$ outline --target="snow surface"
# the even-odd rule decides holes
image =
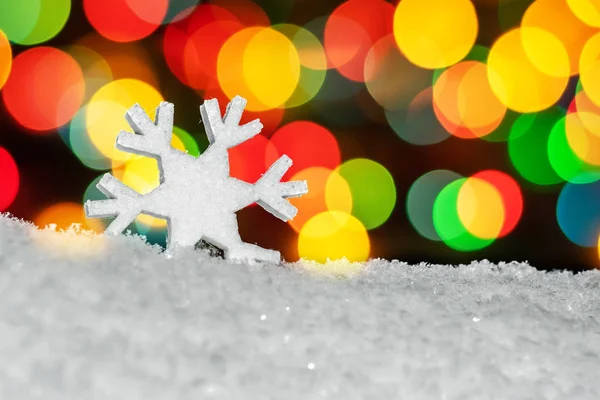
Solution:
[[[0,216],[0,399],[275,399],[279,400],[310,399],[600,399],[600,272],[592,271],[579,274],[540,272],[522,263],[493,265],[485,262],[459,266],[415,265],[375,260],[364,265],[339,262],[324,267],[308,263],[243,265],[209,257],[201,250],[186,250],[169,257],[134,236],[109,237],[38,229],[15,220]]]

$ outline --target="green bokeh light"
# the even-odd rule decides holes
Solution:
[[[347,181],[351,192],[353,202],[352,215],[361,221],[368,230],[376,228],[381,225],[389,218],[394,208],[396,201],[396,189],[392,175],[380,164],[374,161],[367,159],[360,158],[347,161],[341,165],[338,169],[339,174]]]
[[[33,32],[39,19],[42,8],[42,0],[20,0],[16,1],[2,1],[2,10],[0,13],[0,28],[6,35],[11,42],[20,43],[27,38],[28,35]]]
[[[33,45],[45,42],[56,36],[64,27],[69,17],[71,10],[71,0],[41,0],[41,6],[39,18],[34,28],[28,36],[18,43],[25,45]]]
[[[439,194],[446,186],[455,181],[462,178],[462,176],[452,171],[446,170],[435,170],[427,173],[417,179],[411,186],[408,192],[406,203],[406,210],[410,222],[417,232],[422,236],[433,241],[438,241],[442,240],[436,231],[433,219],[433,208],[436,200]]]
[[[326,63],[325,53],[321,44],[316,36],[305,28],[290,24],[279,24],[272,27],[272,28],[286,36],[294,45],[301,57],[300,75],[297,87],[285,104],[287,108],[299,107],[314,98],[321,88],[324,82],[326,74]],[[323,61],[322,69],[314,69],[302,64],[302,54],[312,52],[321,53]]]
[[[563,180],[578,184],[585,184],[600,180],[600,167],[591,165],[578,158],[569,145],[566,133],[566,117],[563,117],[556,123],[551,132],[548,144],[548,153],[550,163],[554,170]]]
[[[2,2],[2,10],[0,13],[0,27],[5,33],[11,42],[23,45],[33,45],[45,42],[56,36],[62,29],[66,23],[71,11],[71,0],[21,0],[17,1],[6,1]]]
[[[523,114],[514,123],[509,137],[508,146],[509,156],[512,163],[515,168],[522,177],[531,182],[538,185],[552,185],[565,181],[557,173],[551,164],[548,151],[550,134],[552,130],[558,121],[565,116],[565,112],[556,106],[551,108],[534,114]]]
[[[436,231],[440,238],[452,249],[464,252],[479,250],[490,245],[496,239],[481,239],[471,234],[464,226],[460,220],[457,208],[458,195],[462,186],[468,178],[461,178],[447,185],[439,194],[433,206],[433,220]]]
[[[200,155],[201,151],[195,139],[187,132],[183,129],[175,126],[173,128],[173,133],[180,139],[188,153],[190,155],[197,157]],[[206,149],[203,147],[202,151]]]

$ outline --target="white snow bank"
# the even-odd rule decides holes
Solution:
[[[20,222],[0,216],[0,399],[236,399],[346,399],[600,399],[600,273],[543,273],[523,264],[502,264],[497,266],[484,262],[456,267],[415,265],[375,260],[363,266],[338,263],[338,271],[353,266],[353,273],[345,277],[315,275],[298,263],[282,266],[271,265],[253,266],[229,264],[193,250],[168,258],[136,237],[107,238],[39,230]]]

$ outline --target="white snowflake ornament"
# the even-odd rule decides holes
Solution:
[[[116,148],[127,152],[157,158],[160,175],[160,185],[145,195],[138,193],[107,172],[96,186],[110,199],[85,202],[85,211],[88,218],[117,217],[106,229],[106,233],[119,234],[141,213],[166,219],[168,227],[167,251],[171,252],[176,248],[194,246],[202,239],[223,250],[226,258],[247,261],[259,260],[277,262],[281,259],[279,252],[243,242],[238,231],[237,217],[235,212],[255,202],[269,212],[284,221],[292,219],[298,210],[285,199],[304,195],[308,190],[306,181],[279,182],[293,162],[286,154],[279,158],[256,183],[251,184],[229,176],[228,149],[240,144],[259,134],[263,127],[258,118],[240,127],[239,123],[247,101],[237,95],[228,105],[223,118],[216,99],[207,100],[199,109],[209,142],[208,149],[197,158],[171,147],[174,113],[174,105],[163,101],[157,108],[154,123],[137,103],[128,110],[126,117],[135,134],[121,130],[116,140]]]

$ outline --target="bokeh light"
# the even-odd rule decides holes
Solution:
[[[567,136],[567,120],[573,118],[577,119],[576,123],[581,122],[577,115],[570,113],[558,120],[552,129],[548,142],[548,154],[550,163],[557,175],[565,181],[582,184],[596,181],[600,179],[600,167],[591,165],[582,160],[572,149]]]
[[[431,71],[421,69],[410,62],[398,49],[393,35],[387,35],[373,45],[366,56],[364,70],[364,80],[367,88],[372,97],[383,107],[387,110],[392,110],[406,109],[416,96],[431,85]]]
[[[7,37],[0,29],[0,88],[1,90],[5,83],[8,78],[11,69],[12,63],[12,49]]]
[[[91,141],[100,153],[114,161],[118,165],[131,158],[131,154],[115,149],[116,138],[121,130],[131,132],[131,128],[125,119],[126,111],[137,102],[153,119],[156,107],[164,100],[161,94],[153,87],[141,81],[132,79],[122,79],[110,82],[93,95],[88,105],[85,117],[87,130]]]
[[[73,118],[70,124],[60,130],[66,130],[69,147],[80,161],[87,167],[96,170],[107,170],[111,168],[112,164],[112,160],[105,155],[101,153],[91,140],[87,128],[86,118],[88,105],[86,105],[79,110]]]
[[[266,28],[256,33],[249,41],[244,50],[243,63],[243,76],[250,90],[255,94],[259,101],[269,109],[281,106],[288,100],[295,91],[300,78],[300,61],[298,53],[293,43],[284,35],[274,29]]]
[[[406,207],[407,215],[411,224],[420,235],[432,241],[438,241],[442,240],[436,230],[433,219],[433,210],[435,202],[439,194],[446,186],[463,177],[453,171],[445,170],[434,170],[423,175],[413,182],[407,194],[406,201]]]
[[[500,124],[506,112],[506,107],[494,94],[488,82],[485,64],[475,61],[465,61],[454,65],[443,72],[436,81],[433,87],[433,98],[436,114],[439,120],[449,133],[464,139],[478,138],[493,132]]]
[[[2,147],[0,147],[0,213],[6,211],[13,202],[19,190],[20,182],[19,170],[14,159],[8,151]]]
[[[217,73],[219,82],[225,94],[231,99],[238,94],[248,100],[247,109],[253,111],[261,111],[282,106],[292,95],[296,89],[300,76],[300,63],[298,54],[292,42],[284,35],[271,28],[254,27],[245,29],[231,36],[222,47],[219,53],[217,64]]]
[[[597,78],[600,73],[600,33],[597,33],[588,40],[583,48],[579,62],[580,82],[583,88],[589,97],[596,105],[600,105],[600,80]]]
[[[583,22],[588,25],[596,28],[600,27],[600,2],[597,0],[565,0],[572,13]]]
[[[182,14],[189,14],[188,16],[168,25],[165,31],[163,41],[163,50],[165,59],[172,73],[183,83],[193,88],[204,89],[215,79],[217,71],[217,60],[220,49],[230,36],[242,29],[243,25],[239,21],[232,13],[221,7],[211,4],[201,4],[190,13],[186,11]],[[207,35],[210,35],[211,40],[206,40]]]
[[[23,1],[13,1],[8,4],[3,4],[2,13],[0,13],[0,30],[4,31],[11,42],[23,45],[35,45],[49,40],[56,36],[63,28],[70,14],[71,8],[71,0],[25,0]]]
[[[95,93],[100,87],[106,84],[111,80],[130,79],[134,79],[142,81],[154,87],[158,87],[159,81],[155,69],[151,53],[139,43],[135,42],[127,43],[118,43],[112,42],[96,34],[91,34],[85,36],[77,42],[78,45],[87,47],[90,50],[98,54],[98,56],[91,56],[89,61],[91,61],[95,64],[93,67],[101,79],[97,81],[99,86],[89,91],[90,95]],[[107,71],[106,66],[108,66],[112,78],[107,81],[103,81]],[[82,65],[86,74],[86,80],[91,71],[88,72],[84,62]]]
[[[459,215],[458,208],[459,195],[463,186],[469,178],[461,178],[444,187],[440,192],[434,204],[433,211],[433,219],[436,232],[446,245],[455,250],[465,252],[479,250],[488,246],[496,239],[490,238],[483,239],[476,236],[469,232],[463,224]],[[485,216],[485,212],[475,214],[477,216]]]
[[[559,108],[555,107],[536,114],[523,114],[516,120],[511,130],[508,146],[508,151],[511,162],[520,175],[527,180],[535,184],[542,185],[550,185],[559,183],[563,181],[553,168],[549,157],[548,146],[550,135],[554,126],[566,114]]]
[[[12,1],[9,8],[5,3],[1,14],[0,15],[0,28],[6,35],[11,42],[18,43],[23,40],[34,30],[40,15],[42,4],[42,0],[25,0],[21,1]]]
[[[266,162],[268,148],[270,145],[269,140],[264,136],[259,134],[249,140],[228,150],[229,155],[230,175],[235,178],[251,183],[256,182],[266,171],[268,166]]]
[[[266,162],[269,166],[277,159],[284,154],[288,156],[293,160],[293,164],[283,177],[284,182],[297,172],[306,168],[319,166],[334,169],[339,166],[341,159],[341,155],[338,143],[336,137],[327,129],[313,122],[307,121],[295,121],[285,125],[275,132],[270,139],[272,145],[269,149],[266,155]]]
[[[40,0],[40,6],[39,15],[32,31],[25,37],[19,40],[15,40],[15,42],[24,45],[33,45],[45,42],[56,36],[64,27],[69,17],[71,10],[71,0]]]
[[[502,196],[494,186],[485,180],[471,177],[463,182],[457,196],[457,213],[461,223],[469,232],[478,238],[485,239],[493,239],[498,237],[504,223],[505,218],[505,214]]]
[[[372,160],[361,158],[345,161],[337,170],[340,175],[345,179],[349,186],[352,196],[352,215],[359,219],[366,228],[370,230],[378,227],[387,221],[395,207],[396,201],[396,189],[393,177],[385,167],[378,163]]]
[[[402,0],[397,7],[394,18],[394,35],[399,48],[411,62],[421,67],[431,69],[446,67],[456,63],[465,57],[474,45],[478,30],[478,21],[474,6],[470,0]]]
[[[308,193],[303,196],[289,199],[290,203],[298,208],[298,213],[294,218],[288,222],[296,232],[299,232],[305,223],[314,216],[320,213],[328,211],[339,211],[349,214],[352,209],[352,194],[347,182],[336,171],[323,167],[310,167],[304,169],[292,176],[291,181],[304,180],[307,182],[309,189]]]
[[[600,233],[600,207],[598,207],[598,198],[600,198],[600,181],[587,184],[579,184],[567,183],[562,189],[559,196],[556,207],[556,215],[558,223],[562,231],[568,239],[579,246],[588,247],[593,247],[597,245],[598,237]]]
[[[565,117],[565,130],[567,139],[569,146],[577,157],[586,163],[596,166],[600,166],[600,115],[593,113],[579,111],[570,113]],[[587,121],[586,125],[582,121]]]
[[[527,28],[532,27],[542,29],[556,37],[562,44],[568,54],[571,74],[576,75],[579,71],[579,61],[582,50],[588,39],[595,34],[598,30],[586,24],[574,14],[568,4],[568,0],[537,0],[528,7],[522,18],[521,26]],[[554,55],[548,55],[549,58]]]
[[[194,137],[189,133],[180,127],[174,126],[173,129],[173,133],[175,137],[172,139],[173,147],[178,148],[179,145],[181,150],[187,152],[187,154],[197,157],[201,154],[202,151],[206,150],[206,147],[200,148],[200,147]]]
[[[398,136],[407,142],[412,144],[421,146],[439,143],[450,137],[449,133],[441,124],[436,115],[433,103],[433,89],[429,87],[417,95],[411,102],[407,110],[402,109],[391,111],[386,109],[385,116],[390,126]]]
[[[27,128],[36,131],[48,131],[59,127],[69,122],[81,105],[85,94],[85,82],[81,68],[73,58],[63,51],[49,47],[35,47],[21,53],[14,59],[10,75],[2,91],[2,95],[6,108],[17,122]]]
[[[103,86],[108,83],[114,78],[112,70],[107,60],[97,52],[84,45],[75,44],[67,48],[66,51],[81,67],[85,83],[85,94],[83,102],[84,104],[88,102],[92,95]]]
[[[331,13],[324,28],[324,47],[329,65],[336,68],[344,77],[356,81],[364,81],[365,60],[370,49],[378,40],[387,35],[392,33],[394,9],[390,3],[382,0],[371,0],[367,2],[360,0],[349,0],[344,2]]]
[[[129,42],[141,39],[148,36],[158,28],[162,22],[167,12],[169,0],[84,0],[83,4],[86,17],[99,34],[115,42]]]
[[[499,231],[496,236],[500,238],[505,236],[512,232],[520,220],[523,212],[524,204],[522,192],[517,182],[509,175],[503,172],[495,170],[484,170],[472,175],[472,178],[484,181],[493,186],[501,197],[503,216],[503,223]],[[499,213],[500,209],[495,205],[487,208],[487,212],[493,212],[494,210]],[[495,194],[491,194],[493,198],[490,203],[495,200]],[[488,190],[488,187],[483,190]]]
[[[314,98],[321,88],[325,79],[327,67],[327,61],[323,47],[317,38],[309,31],[301,27],[290,24],[281,24],[273,26],[273,28],[287,37],[293,44],[298,54],[300,65],[300,73],[296,89],[286,102],[285,107],[289,108],[301,106]]]
[[[548,108],[558,101],[565,89],[570,75],[569,56],[564,46],[554,35],[540,28],[525,27],[511,30],[498,38],[491,48],[488,60],[488,77],[491,88],[500,101],[510,109],[518,112],[525,113],[540,111]]]
[[[300,257],[322,263],[332,260],[336,260],[345,258],[351,261],[365,261],[369,258],[370,250],[370,242],[368,234],[362,223],[356,218],[349,214],[338,211],[328,211],[316,215],[305,223],[298,236],[298,253]]]

